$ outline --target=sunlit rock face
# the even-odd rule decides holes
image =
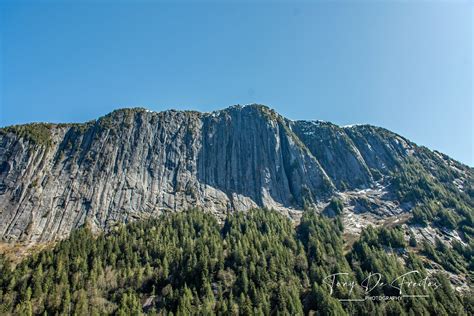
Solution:
[[[400,136],[386,130],[368,125],[345,127],[318,121],[291,121],[262,105],[235,106],[211,113],[180,111],[153,112],[142,109],[117,110],[95,121],[82,124],[33,124],[0,129],[0,235],[4,241],[21,241],[28,243],[53,240],[65,237],[75,228],[87,222],[97,229],[107,229],[118,223],[194,207],[199,207],[222,218],[227,212],[247,210],[254,207],[274,208],[297,220],[304,207],[323,209],[332,196],[340,196],[349,211],[358,214],[357,199],[363,191],[376,197],[369,213],[379,216],[391,216],[410,211],[410,205],[401,205],[390,190],[390,179],[403,162],[410,159],[418,160],[429,169],[429,164],[451,164],[453,175],[461,189],[466,178],[472,177],[472,170],[444,156],[419,147]]]

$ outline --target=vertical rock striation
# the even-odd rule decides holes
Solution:
[[[343,128],[330,123],[287,120],[265,106],[251,105],[245,107],[235,106],[211,113],[172,110],[158,113],[140,109],[117,110],[95,121],[82,124],[33,124],[0,129],[0,236],[7,241],[24,241],[28,243],[53,240],[67,236],[71,230],[87,221],[98,229],[106,229],[117,223],[198,206],[221,216],[227,212],[245,210],[257,206],[273,208],[289,214],[302,210],[304,205],[314,205],[326,201],[337,191],[371,188],[398,168],[401,162],[411,157],[415,159],[422,153],[417,146],[394,133],[370,126],[358,126]]]

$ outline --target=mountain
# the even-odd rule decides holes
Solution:
[[[472,233],[473,197],[473,169],[437,152],[431,151],[385,129],[368,125],[342,127],[322,121],[292,121],[263,105],[237,106],[210,113],[171,110],[162,112],[154,112],[139,108],[117,110],[97,120],[81,124],[52,124],[38,123],[0,128],[0,235],[6,243],[19,242],[25,245],[62,239],[70,234],[72,230],[88,222],[94,230],[106,230],[117,224],[198,206],[222,219],[228,212],[260,207],[274,209],[298,221],[304,209],[312,208],[334,216],[334,205],[341,205],[347,235],[356,235],[370,223],[404,222],[413,216],[429,225],[412,228],[420,239],[425,235],[433,241],[436,237],[465,241],[463,230]]]
[[[38,123],[0,128],[0,315],[74,314],[79,315],[309,315],[474,315],[472,284],[474,277],[474,170],[442,154],[417,145],[399,135],[379,127],[360,125],[342,127],[323,121],[291,121],[262,105],[232,106],[210,113],[171,110],[157,113],[142,109],[122,109],[85,124],[52,124]]]

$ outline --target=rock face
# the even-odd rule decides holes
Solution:
[[[457,183],[461,186],[466,179],[456,175],[465,174],[472,178],[472,170],[446,157],[419,147],[400,136],[383,129],[370,126],[341,127],[328,123],[316,121],[289,121],[265,106],[250,105],[245,107],[237,106],[210,113],[172,110],[158,113],[140,109],[117,110],[95,121],[82,124],[33,124],[0,129],[0,236],[6,241],[20,241],[30,243],[54,240],[67,236],[71,230],[87,221],[98,229],[106,229],[118,223],[197,206],[221,216],[230,211],[239,211],[259,206],[274,208],[295,218],[305,206],[323,207],[332,195],[363,190],[375,190],[383,184],[385,189],[392,175],[406,159],[415,159],[426,165],[430,162],[452,165]]]

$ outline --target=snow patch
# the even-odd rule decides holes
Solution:
[[[343,128],[351,128],[364,125],[365,124],[348,124],[350,125],[345,125],[341,127]]]

